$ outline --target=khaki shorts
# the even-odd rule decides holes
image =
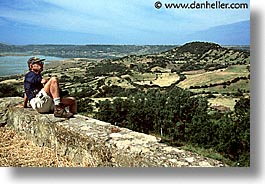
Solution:
[[[36,97],[30,100],[30,104],[32,108],[40,113],[48,113],[53,111],[54,109],[54,104],[53,99],[43,90],[45,89],[41,89],[41,91],[39,91],[39,92],[36,96]]]

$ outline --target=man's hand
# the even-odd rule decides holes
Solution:
[[[46,79],[42,79],[41,82],[43,84],[45,84],[49,81]]]
[[[27,108],[27,106],[25,107],[24,104],[19,104],[15,107],[21,108]]]

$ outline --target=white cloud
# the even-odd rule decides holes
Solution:
[[[153,7],[156,0],[114,0],[110,1],[106,0],[97,0],[93,1],[81,0],[45,0],[41,1],[27,0],[21,0],[7,6],[8,0],[5,5],[0,6],[0,18],[23,24],[27,24],[33,26],[38,26],[47,29],[62,31],[76,32],[92,34],[105,35],[116,37],[137,37],[143,40],[145,37],[154,38],[160,35],[168,37],[178,35],[188,34],[199,30],[203,30],[218,25],[227,24],[249,19],[249,10],[236,10],[232,11],[222,10],[187,10],[167,9],[163,8],[158,10]],[[163,3],[168,2],[172,3],[181,2],[174,0],[159,0]],[[192,0],[180,0],[182,2],[195,2]],[[231,0],[224,0],[221,2],[234,2]],[[249,2],[246,0],[238,0],[242,2]],[[196,0],[199,2],[206,2],[202,0]]]

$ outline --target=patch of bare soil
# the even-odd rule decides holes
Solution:
[[[55,151],[47,147],[40,147],[35,144],[31,141],[27,140],[26,138],[22,136],[17,134],[13,129],[5,127],[0,127],[0,167],[78,167],[82,166],[72,162],[65,156],[61,156],[57,155]]]

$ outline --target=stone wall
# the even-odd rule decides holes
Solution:
[[[16,107],[17,104],[22,102],[23,98],[14,97],[0,98],[0,125],[13,127],[18,132],[25,135],[29,139],[41,146],[47,146],[53,148],[58,154],[69,156],[72,161],[93,167],[222,167],[226,165],[218,161],[198,155],[194,153],[182,150],[176,147],[171,147],[161,143],[155,136],[148,135],[132,131],[128,129],[115,126],[105,122],[79,115],[70,119],[56,118],[51,114],[39,114],[30,108],[25,109]]]

